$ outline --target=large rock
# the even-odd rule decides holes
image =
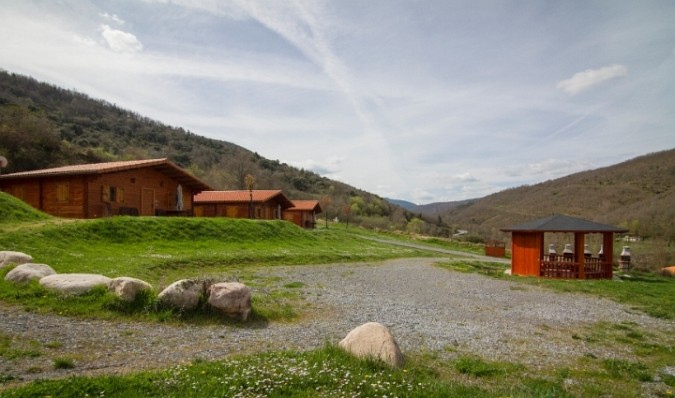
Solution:
[[[236,282],[223,282],[217,283],[210,286],[207,292],[209,305],[230,317],[239,319],[246,321],[251,311],[251,291],[246,285]]]
[[[163,305],[183,310],[193,310],[197,308],[200,300],[204,293],[204,283],[196,280],[186,280],[178,280],[165,288],[158,296],[158,301]]]
[[[393,336],[385,326],[376,322],[370,322],[353,329],[339,344],[340,347],[358,357],[378,359],[392,367],[397,368],[402,366],[404,361],[403,356],[398,345]]]
[[[35,279],[40,279],[46,276],[57,274],[49,265],[43,264],[25,263],[20,265],[19,265],[7,273],[4,280],[19,283],[23,283]]]
[[[40,279],[39,283],[46,288],[58,291],[65,294],[78,295],[84,294],[99,286],[103,286],[107,287],[111,280],[110,278],[101,275],[91,274],[83,274],[74,273],[70,274],[57,274],[46,276]]]
[[[152,290],[152,286],[148,283],[139,279],[128,277],[119,277],[111,280],[107,288],[114,293],[118,297],[122,300],[128,302],[132,302],[135,300],[138,293],[145,290]]]
[[[32,256],[21,252],[11,251],[0,251],[0,269],[10,264],[15,264],[19,265],[32,262],[33,260]]]

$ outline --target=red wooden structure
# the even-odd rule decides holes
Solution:
[[[281,190],[236,190],[232,191],[204,191],[194,196],[194,215],[200,217],[219,217],[264,219],[268,220],[277,219],[282,219],[283,212],[293,206],[292,202],[285,196]]]
[[[587,279],[599,278],[604,279],[611,279],[613,275],[613,233],[626,233],[628,230],[581,219],[562,215],[555,215],[501,230],[512,233],[512,274],[554,278]],[[574,243],[571,255],[549,253],[544,251],[544,233],[574,233]],[[598,257],[585,256],[585,234],[598,233],[603,234],[603,255]]]
[[[66,166],[54,168],[0,175],[0,189],[51,215],[69,218],[96,218],[117,215],[139,215],[143,216],[166,215],[189,215],[192,211],[192,196],[198,192],[211,189],[209,185],[166,159],[152,159],[148,160],[123,161]]]
[[[318,200],[291,200],[294,206],[285,210],[283,217],[284,219],[304,228],[314,228],[316,224],[316,215],[322,213],[322,209]]]

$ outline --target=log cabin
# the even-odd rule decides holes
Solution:
[[[291,201],[285,196],[281,190],[235,190],[231,191],[204,191],[194,196],[194,215],[200,217],[216,217],[247,218],[268,220],[281,219],[285,210],[293,207]]]
[[[288,221],[292,222],[301,227],[306,228],[315,228],[316,224],[316,216],[323,212],[318,200],[292,200],[293,207],[289,208],[284,211],[283,218]]]
[[[193,194],[212,189],[209,185],[163,157],[163,159],[124,161],[68,166],[0,175],[0,190],[19,198],[41,211],[58,217],[90,219],[115,215],[138,215],[143,216],[166,215],[191,215]]]

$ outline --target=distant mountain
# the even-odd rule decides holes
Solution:
[[[398,206],[409,211],[413,212],[413,213],[417,211],[416,208],[417,210],[418,205],[412,202],[397,199],[385,198],[388,202]]]
[[[630,229],[631,233],[647,237],[661,237],[675,243],[675,149],[664,151],[643,156],[612,166],[582,172],[530,186],[509,189],[457,206],[447,203],[448,209],[439,211],[444,206],[438,204],[425,208],[424,212],[431,220],[439,215],[446,224],[489,238],[502,236],[498,229],[558,213],[575,216],[613,225],[619,225]]]

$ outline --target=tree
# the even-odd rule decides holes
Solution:
[[[253,201],[253,192],[252,192],[254,188],[256,180],[254,176],[250,174],[247,174],[244,179],[245,185],[246,187],[249,191],[250,198],[249,207],[249,218],[254,218]]]

